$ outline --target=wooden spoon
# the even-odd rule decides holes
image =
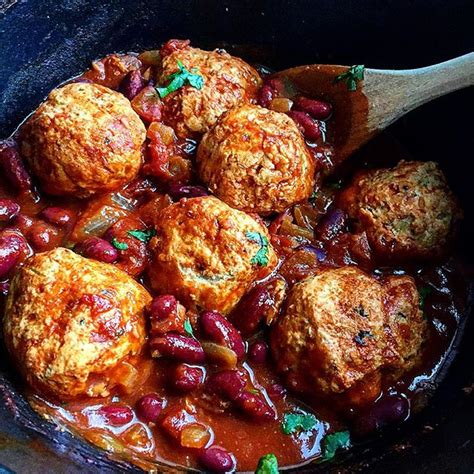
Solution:
[[[411,110],[438,97],[462,88],[474,85],[474,52],[439,64],[417,69],[405,70],[386,70],[364,69],[364,79],[356,82],[356,91],[350,91],[345,80],[334,81],[337,77],[349,71],[348,66],[322,65],[309,65],[292,68],[277,73],[272,77],[289,80],[303,94],[313,98],[323,98],[333,105],[334,113],[332,118],[333,122],[335,155],[335,162],[341,162],[371,138]]]

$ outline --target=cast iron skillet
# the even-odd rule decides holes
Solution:
[[[90,60],[112,52],[152,48],[172,37],[191,38],[195,45],[206,47],[224,46],[252,62],[262,62],[276,69],[307,63],[365,64],[378,68],[411,68],[438,62],[473,50],[472,19],[474,15],[474,5],[471,0],[404,0],[382,2],[363,0],[267,0],[196,0],[132,1],[112,0],[100,2],[83,0],[0,0],[0,136],[5,137],[56,85],[88,67]],[[356,449],[332,468],[308,467],[306,471],[336,471],[351,472],[369,469],[373,472],[444,472],[471,473],[474,468],[474,325],[466,313],[464,336],[456,341],[458,355],[427,409],[397,430],[387,433]],[[471,172],[474,147],[472,109],[474,97],[472,88],[443,98],[412,113],[388,130],[417,158],[439,161],[465,210],[465,219],[458,250],[469,264],[474,262],[474,207]],[[135,467],[111,462],[104,453],[56,429],[36,415],[18,392],[15,374],[5,365],[5,355],[0,352],[0,462],[22,471],[71,472],[138,472]],[[78,465],[76,471],[70,461]]]

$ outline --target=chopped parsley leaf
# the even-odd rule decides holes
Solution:
[[[128,245],[127,243],[118,241],[115,237],[111,241],[112,244],[116,249],[121,250],[126,250],[128,249]]]
[[[252,232],[248,231],[245,235],[250,240],[256,242],[260,245],[260,248],[255,255],[251,260],[251,263],[261,266],[266,266],[269,261],[269,243],[268,238],[260,233],[256,232]]]
[[[274,454],[268,454],[261,457],[258,463],[257,470],[256,468],[255,474],[278,474],[278,460]]]
[[[285,413],[283,421],[281,426],[283,433],[289,435],[301,431],[307,431],[311,430],[316,427],[318,422],[317,418],[313,415],[309,414],[297,413]]]
[[[188,318],[184,322],[183,326],[186,333],[188,335],[192,337],[194,337],[194,332],[191,324]]]
[[[195,69],[188,71],[179,59],[177,63],[179,70],[168,77],[167,80],[170,81],[168,85],[164,87],[157,87],[156,89],[161,98],[163,98],[187,84],[199,90],[203,88],[204,80],[202,76],[194,73]]]
[[[350,435],[348,431],[342,431],[326,435],[323,441],[321,461],[328,461],[334,458],[337,450],[342,448],[347,449],[350,445]]]
[[[364,73],[365,69],[364,65],[353,65],[345,72],[339,75],[335,78],[334,83],[342,81],[346,83],[348,90],[352,92],[357,90],[357,82],[364,79]]]
[[[156,230],[154,229],[145,229],[143,230],[135,229],[127,232],[129,235],[133,237],[142,242],[146,243],[151,240],[151,238],[155,236],[156,234]]]

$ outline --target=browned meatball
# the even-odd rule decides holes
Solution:
[[[161,211],[156,229],[157,235],[151,242],[153,256],[149,269],[149,273],[152,286],[156,292],[175,294],[185,305],[211,310],[217,310],[225,314],[233,308],[254,280],[270,272],[275,266],[277,258],[269,241],[269,235],[265,226],[247,214],[231,208],[215,197],[199,197],[201,198],[183,199]]]
[[[442,254],[451,237],[456,223],[462,216],[458,203],[448,187],[444,175],[435,162],[406,162],[402,161],[395,168],[366,171],[356,176],[349,188],[344,191],[340,198],[340,205],[354,222],[358,230],[365,230],[371,247],[381,257],[401,259],[412,258],[431,258]]]
[[[146,130],[141,120],[131,107],[130,103],[124,96],[105,87],[87,83],[73,83],[52,91],[46,101],[37,110],[29,120],[22,134],[22,152],[45,192],[52,194],[85,197],[117,188],[136,177],[142,162],[141,147],[145,139]]]
[[[234,109],[221,118],[215,127],[205,135],[198,149],[197,162],[200,177],[218,197],[231,206],[244,211],[265,214],[282,211],[294,204],[311,196],[314,186],[315,162],[293,120],[284,114],[253,105],[245,105]]]
[[[168,85],[170,76],[179,71],[179,60],[188,71],[203,77],[203,85],[201,89],[189,85],[185,85],[163,98],[163,112],[165,122],[173,127],[179,137],[190,137],[207,132],[216,122],[221,115],[237,105],[256,100],[257,92],[261,84],[261,79],[257,71],[240,59],[232,56],[223,50],[207,51],[187,46],[164,57],[158,81],[163,86]]]
[[[38,254],[28,260],[13,278],[3,321],[5,342],[10,353],[28,382],[36,388],[62,399],[80,396],[107,396],[112,387],[122,384],[121,370],[125,370],[124,364],[132,364],[135,356],[141,353],[145,342],[145,324],[143,312],[151,298],[146,290],[122,271],[113,266],[84,258],[67,249],[58,248],[49,252]]]
[[[272,350],[278,369],[285,378],[289,387],[297,391],[326,396],[346,391],[367,377],[372,377],[384,367],[396,368],[402,371],[412,367],[417,360],[425,334],[426,324],[419,306],[418,295],[414,280],[409,276],[391,277],[385,282],[380,282],[356,267],[344,267],[337,269],[328,269],[294,286],[288,298],[286,310],[272,331],[271,340]]]

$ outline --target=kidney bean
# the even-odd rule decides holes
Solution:
[[[41,212],[41,216],[48,222],[58,227],[62,227],[66,226],[71,223],[74,217],[72,211],[63,208],[57,207],[47,207]]]
[[[163,320],[167,318],[172,314],[176,312],[177,310],[178,303],[176,299],[173,295],[160,295],[162,296],[155,297],[152,301],[149,311],[151,319],[159,321]]]
[[[405,420],[409,415],[410,407],[407,399],[399,395],[389,395],[381,398],[367,410],[360,414],[355,420],[353,427],[353,431],[356,436],[362,437],[388,426]]]
[[[300,96],[295,99],[295,105],[297,109],[307,113],[316,119],[320,120],[324,120],[328,119],[332,112],[332,108],[331,104],[321,100],[314,99],[310,99],[304,96]]]
[[[280,400],[285,398],[287,394],[287,390],[280,384],[276,383],[269,386],[266,390],[269,397],[273,400]]]
[[[20,230],[22,234],[26,235],[29,230],[32,226],[34,222],[32,218],[28,216],[23,214],[19,214],[15,219],[14,222],[14,226]]]
[[[245,345],[239,333],[227,319],[219,313],[215,311],[208,311],[201,314],[200,319],[200,323],[201,329],[204,335],[214,342],[226,346],[235,352],[238,359],[242,359],[245,354]]]
[[[257,100],[259,105],[268,109],[272,101],[276,96],[277,94],[275,90],[269,85],[265,83],[259,91]]]
[[[332,240],[338,234],[346,230],[347,230],[347,224],[345,212],[340,209],[332,209],[321,221],[316,230],[317,237],[322,240]]]
[[[0,278],[6,277],[9,273],[20,261],[28,252],[28,245],[23,235],[14,231],[6,230],[0,233]]]
[[[205,354],[201,345],[196,339],[178,334],[168,333],[161,337],[158,337],[151,339],[150,344],[152,355],[154,357],[166,357],[190,364],[198,364],[204,362]]]
[[[85,257],[94,259],[103,262],[108,263],[112,263],[116,261],[118,257],[118,252],[110,243],[103,239],[98,237],[92,237],[83,241],[76,245],[75,251],[79,253]]]
[[[206,388],[211,392],[219,395],[232,401],[236,399],[243,390],[246,384],[245,376],[240,370],[224,370],[211,374],[206,381]]]
[[[305,137],[306,138],[311,141],[316,141],[320,139],[322,135],[319,126],[318,122],[313,119],[310,115],[305,112],[291,110],[288,114],[296,123],[298,127]]]
[[[168,194],[174,199],[178,200],[184,198],[191,198],[205,196],[209,195],[209,192],[203,186],[185,185],[178,183],[171,183],[168,189]]]
[[[249,357],[250,361],[255,363],[260,364],[264,363],[267,359],[269,351],[268,345],[263,341],[256,341],[250,346],[249,351]]]
[[[246,414],[255,420],[273,420],[276,418],[276,414],[273,408],[269,406],[265,399],[261,396],[248,391],[243,391],[233,400],[240,409]]]
[[[20,210],[20,205],[15,202],[9,199],[0,199],[0,222],[7,222],[15,217],[19,214]]]
[[[232,472],[235,468],[236,464],[234,455],[229,452],[225,449],[215,445],[201,451],[198,458],[200,464],[206,471],[220,473]]]
[[[204,370],[200,367],[196,367],[190,366],[186,364],[180,364],[176,366],[176,367],[172,375],[171,383],[174,389],[179,392],[183,393],[190,392],[198,388],[202,385],[205,375]]]
[[[160,52],[161,57],[163,58],[171,54],[176,51],[187,48],[190,44],[190,40],[170,39],[172,40],[169,40],[161,47]]]
[[[124,406],[112,405],[101,407],[98,412],[105,420],[107,424],[117,427],[122,426],[129,423],[133,420],[133,411],[128,407]]]
[[[55,228],[43,221],[35,221],[27,233],[28,239],[31,245],[36,251],[41,252],[49,250],[59,245],[60,237],[58,232]]]
[[[13,143],[4,142],[0,144],[0,166],[3,170],[3,173],[12,186],[17,190],[21,192],[25,192],[31,190],[32,186],[31,178],[29,174],[26,170],[18,151]]]
[[[147,82],[142,75],[141,71],[138,69],[129,72],[123,79],[119,87],[119,91],[124,95],[130,100],[137,96],[140,91],[147,85]]]
[[[165,400],[154,393],[150,393],[140,398],[136,403],[135,408],[137,415],[139,419],[146,423],[152,423],[156,422],[166,404]]]
[[[3,281],[5,282],[0,282],[0,295],[7,296],[9,291],[10,286],[9,282],[7,282]]]

